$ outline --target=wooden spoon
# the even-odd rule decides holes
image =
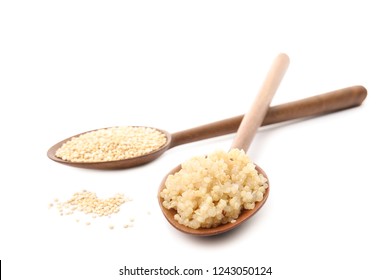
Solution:
[[[275,59],[260,90],[255,99],[250,109],[245,115],[239,127],[236,135],[231,146],[231,149],[241,149],[247,152],[256,133],[257,128],[262,124],[270,103],[289,65],[289,60],[288,56],[284,54],[280,54]],[[165,217],[172,226],[182,232],[200,236],[207,236],[220,234],[235,228],[255,214],[260,209],[267,199],[269,194],[269,187],[266,190],[262,201],[256,203],[254,209],[243,211],[234,223],[228,223],[211,228],[202,228],[194,229],[181,224],[173,217],[177,214],[175,209],[168,209],[163,206],[163,199],[160,195],[161,191],[165,188],[165,182],[169,175],[174,174],[182,168],[178,166],[170,172],[168,174],[163,180],[159,188],[158,197],[159,204]],[[256,170],[266,178],[270,185],[266,174],[260,167],[256,165]]]
[[[66,142],[72,138],[81,135],[82,133],[68,138],[52,146],[47,153],[48,157],[54,161],[67,165],[84,168],[99,169],[123,169],[138,166],[155,160],[167,150],[176,146],[205,139],[236,132],[243,118],[243,114],[235,117],[200,126],[171,134],[166,131],[158,129],[166,135],[167,141],[162,147],[148,154],[138,157],[122,160],[102,162],[84,163],[65,161],[60,158],[55,156],[56,151]],[[345,88],[295,101],[275,106],[269,108],[264,120],[262,126],[283,122],[295,119],[321,115],[358,106],[362,104],[367,94],[367,90],[362,86],[354,86]]]

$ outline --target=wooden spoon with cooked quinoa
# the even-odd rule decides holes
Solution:
[[[246,153],[255,135],[257,129],[263,121],[272,99],[289,65],[289,57],[285,54],[279,54],[275,59],[256,98],[250,109],[245,115],[239,127],[229,152],[218,151],[207,156],[202,156],[193,158],[172,170],[163,180],[159,189],[158,200],[164,215],[170,224],[182,232],[200,236],[207,236],[220,234],[235,228],[252,216],[260,209],[267,199],[269,192],[269,186],[268,179],[264,171],[250,160]]]

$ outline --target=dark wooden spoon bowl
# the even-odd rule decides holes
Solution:
[[[256,169],[258,173],[263,175],[267,179],[268,187],[264,193],[263,198],[260,202],[256,202],[254,209],[248,210],[243,209],[239,216],[234,223],[230,223],[222,224],[212,228],[202,228],[194,229],[181,224],[173,217],[178,213],[175,209],[168,209],[163,206],[163,198],[161,198],[159,194],[165,187],[165,182],[169,175],[172,175],[181,170],[181,164],[168,173],[163,179],[159,188],[158,195],[158,199],[159,205],[164,216],[169,223],[175,228],[181,232],[197,236],[209,236],[221,234],[225,232],[229,231],[236,227],[237,227],[257,213],[265,203],[269,195],[270,187],[268,178],[264,171],[260,167],[256,165]]]
[[[165,135],[167,140],[164,145],[150,153],[132,158],[125,159],[121,160],[105,161],[101,162],[77,162],[65,160],[56,156],[56,151],[64,144],[69,141],[73,138],[89,132],[96,131],[94,130],[75,135],[64,140],[52,146],[47,152],[47,156],[54,161],[59,163],[64,164],[75,167],[92,169],[109,170],[124,169],[128,168],[142,165],[152,161],[162,155],[165,151],[169,149],[172,141],[172,135],[166,131],[160,129],[156,129]]]

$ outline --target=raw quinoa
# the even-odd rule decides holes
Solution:
[[[73,162],[96,162],[111,161],[127,159],[141,156],[155,151],[164,145],[168,141],[164,133],[156,129],[148,127],[126,126],[122,127],[114,127],[92,131],[73,138],[62,145],[57,151],[55,155],[61,159]]]

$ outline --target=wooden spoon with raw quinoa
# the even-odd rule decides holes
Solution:
[[[48,157],[56,162],[76,167],[98,169],[121,169],[135,167],[155,160],[167,150],[180,145],[192,142],[236,132],[243,118],[243,114],[235,117],[200,126],[171,134],[164,130],[148,127],[137,126],[115,127],[96,130],[79,134],[61,141],[50,148],[47,153]],[[362,86],[353,86],[275,106],[269,108],[264,120],[262,126],[278,123],[295,119],[325,114],[361,105],[367,94],[367,90]]]

